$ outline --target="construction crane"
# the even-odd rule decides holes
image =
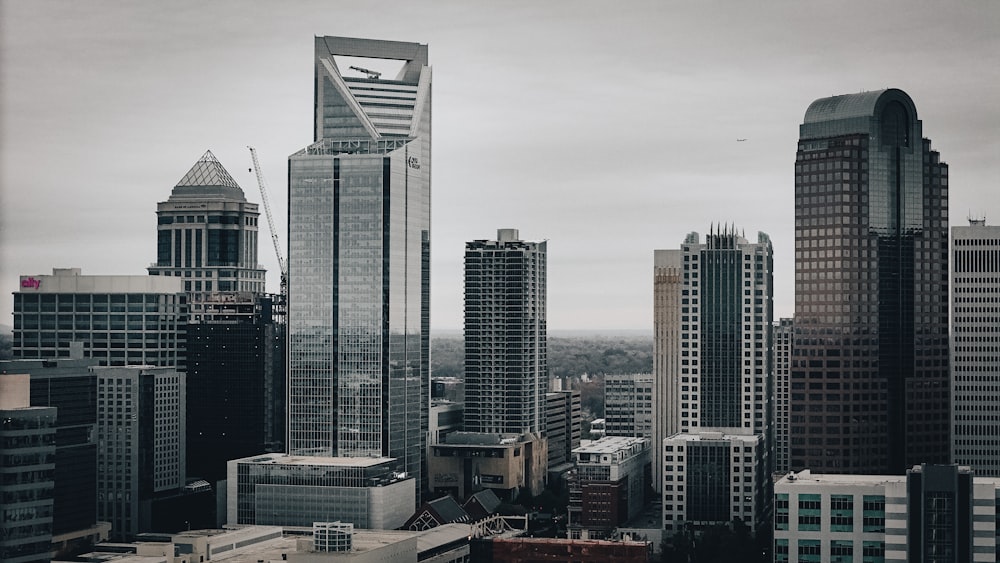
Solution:
[[[251,155],[254,169],[273,242],[280,270],[280,294],[283,300],[287,298],[288,270],[287,264],[283,257],[268,198],[266,186],[258,160],[257,154],[254,147],[248,145]]]
[[[381,76],[381,72],[371,70],[361,67],[353,66],[348,67],[353,70],[366,74],[368,79],[378,80]]]

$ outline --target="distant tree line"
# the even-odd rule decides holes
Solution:
[[[652,337],[582,337],[578,338],[548,337],[548,358],[549,376],[574,379],[584,375],[594,376],[607,374],[652,373]],[[459,336],[432,338],[432,374],[437,377],[462,377],[464,370],[464,340]]]
[[[548,365],[550,378],[561,378],[571,388],[580,390],[583,408],[590,419],[604,417],[604,374],[652,373],[652,337],[605,337],[593,336],[576,338],[558,337],[548,337]],[[432,338],[432,374],[436,377],[464,377],[464,342],[461,336]]]

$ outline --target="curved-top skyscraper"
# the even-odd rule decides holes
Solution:
[[[429,336],[431,117],[431,73],[424,44],[332,37],[316,37],[314,143],[289,157],[289,450],[290,454],[321,456],[386,456],[402,460],[407,473],[421,483],[429,394]],[[350,72],[337,57],[399,60],[404,63],[396,78],[385,78],[357,66]]]
[[[809,106],[802,122],[795,165],[795,331],[790,382],[790,454],[792,470],[806,468],[825,473],[901,473],[919,463],[947,463],[949,454],[948,343],[948,170],[923,134],[913,100],[902,90],[889,89],[818,99]]]

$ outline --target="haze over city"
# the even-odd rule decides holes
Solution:
[[[951,225],[962,225],[969,214],[995,222],[1000,209],[1000,107],[1000,35],[1000,7],[994,2],[968,2],[947,7],[928,2],[767,3],[581,2],[479,4],[303,2],[283,4],[227,2],[3,2],[0,10],[0,291],[9,297],[22,274],[47,274],[54,267],[81,267],[85,274],[142,274],[156,256],[156,206],[206,149],[212,151],[240,184],[250,201],[260,201],[246,145],[257,148],[283,245],[287,245],[287,156],[311,142],[313,35],[380,38],[428,44],[433,71],[434,167],[432,178],[432,328],[436,330],[462,327],[462,253],[464,241],[494,237],[497,228],[517,228],[525,240],[549,240],[549,328],[652,330],[652,249],[677,247],[689,231],[706,232],[712,224],[732,224],[754,241],[758,230],[770,234],[775,250],[775,318],[793,314],[793,165],[799,124],[809,103],[824,96],[899,87],[913,97],[924,132],[949,165]],[[262,232],[260,259],[268,271],[268,289],[278,292],[278,263]],[[11,324],[11,298],[0,299],[0,324]]]

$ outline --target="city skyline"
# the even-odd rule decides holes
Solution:
[[[1000,142],[994,134],[1000,121],[1000,71],[991,62],[1000,48],[996,33],[1000,6],[974,2],[942,12],[932,5],[892,2],[866,7],[863,20],[849,6],[633,4],[627,13],[606,14],[601,3],[509,4],[499,7],[399,4],[392,17],[378,18],[370,8],[302,2],[287,6],[178,2],[159,5],[1,2],[0,144],[0,292],[15,292],[19,274],[47,274],[52,268],[79,267],[93,275],[144,274],[156,236],[148,227],[152,207],[205,150],[212,150],[253,202],[260,202],[245,145],[257,147],[287,254],[287,157],[309,142],[311,34],[417,41],[430,45],[436,73],[431,330],[461,329],[462,246],[466,240],[489,237],[496,226],[517,225],[525,238],[551,241],[549,329],[652,329],[651,253],[714,221],[752,226],[771,235],[775,249],[775,319],[793,312],[793,176],[789,157],[807,104],[826,95],[898,87],[918,101],[921,119],[952,170],[951,225],[964,224],[966,215],[1000,214]],[[265,244],[261,255],[270,291],[277,292],[279,275],[272,248]],[[0,300],[0,324],[11,325],[12,298]],[[896,29],[908,29],[917,40],[901,41]]]

